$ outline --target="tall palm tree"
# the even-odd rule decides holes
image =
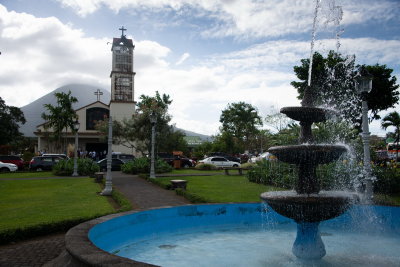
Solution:
[[[386,115],[383,119],[381,124],[382,128],[386,130],[387,128],[391,126],[395,127],[395,131],[394,133],[396,137],[395,143],[399,144],[400,134],[400,115],[398,112],[394,111]],[[398,158],[398,149],[396,149],[397,153],[396,158],[396,162]]]
[[[72,106],[74,103],[79,102],[77,98],[71,95],[71,91],[68,91],[68,93],[58,92],[54,94],[56,98],[57,102],[56,106],[49,104],[44,104],[44,108],[48,111],[49,115],[43,112],[41,116],[46,122],[45,128],[53,128],[53,137],[56,141],[57,145],[60,149],[61,145],[62,131],[65,130],[65,136],[69,128],[74,131],[73,125],[76,118],[77,120],[77,116]],[[64,148],[66,152],[66,140],[64,140]]]

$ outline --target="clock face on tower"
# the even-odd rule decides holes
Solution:
[[[128,53],[129,51],[128,47],[124,46],[121,46],[120,48],[120,52],[123,53]]]

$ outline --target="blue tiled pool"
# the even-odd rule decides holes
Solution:
[[[89,232],[89,238],[98,247],[111,253],[139,261],[165,266],[269,266],[273,265],[286,266],[305,266],[303,261],[298,260],[290,251],[296,235],[296,224],[291,220],[279,215],[263,204],[250,203],[248,204],[222,204],[194,205],[157,209],[134,213],[106,221],[95,226]],[[321,261],[313,262],[314,266],[400,266],[400,208],[379,206],[354,206],[342,216],[320,223],[320,231],[328,253]]]

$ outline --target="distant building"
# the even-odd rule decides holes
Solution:
[[[110,76],[111,80],[111,99],[108,104],[101,102],[102,91],[98,90],[93,93],[97,96],[97,101],[75,110],[79,118],[80,126],[78,133],[79,138],[78,143],[78,149],[82,151],[94,151],[104,153],[107,149],[107,142],[105,136],[100,135],[94,128],[96,121],[103,120],[111,115],[114,120],[121,121],[125,118],[130,118],[135,114],[134,87],[134,79],[135,73],[133,70],[133,53],[134,47],[132,39],[127,39],[123,32],[127,29],[123,28],[119,28],[122,32],[121,37],[113,39],[111,50],[112,52],[112,68]],[[55,143],[50,140],[51,128],[46,129],[46,122],[37,126],[37,130],[33,133],[38,137],[38,143],[37,150],[48,152],[68,152],[66,151],[56,151]],[[123,145],[113,145],[112,150],[118,152],[133,154],[137,152]],[[74,135],[69,128],[63,136],[72,147],[74,143]]]

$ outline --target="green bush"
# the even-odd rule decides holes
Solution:
[[[294,188],[295,182],[297,178],[297,172],[296,168],[292,165],[280,162],[274,161],[269,161],[264,159],[257,162],[246,174],[246,176],[250,182],[252,182],[267,185],[271,185],[279,187],[288,188]]]
[[[377,192],[387,194],[396,194],[400,193],[400,170],[396,167],[390,166],[387,166],[383,167],[374,167],[373,169],[373,173],[376,178],[374,182],[374,191]]]
[[[247,162],[243,164],[241,164],[241,168],[248,168],[249,169],[254,167],[255,166],[257,165],[254,163]]]
[[[90,159],[82,158],[84,159],[78,158],[77,161],[77,168],[78,174],[84,176],[89,175],[93,175],[94,173],[99,171],[100,169],[96,162]],[[68,176],[72,175],[73,171],[74,163],[74,159],[69,159],[67,160],[62,160],[53,166],[53,172],[55,175],[62,176]]]
[[[195,168],[195,169],[200,170],[215,170],[218,168],[214,165],[212,164],[208,164],[200,163],[196,165]]]
[[[355,189],[360,186],[361,183],[364,178],[362,167],[355,161],[343,160],[339,160],[330,164],[318,165],[316,169],[316,174],[321,190],[332,190]],[[250,182],[287,188],[295,188],[298,177],[298,170],[297,166],[288,164],[281,162],[263,160],[256,163],[256,164],[246,175]]]
[[[125,173],[134,174],[145,173],[149,173],[150,171],[150,159],[149,159],[145,157],[140,157],[142,158],[136,158],[132,161],[129,161],[121,166],[121,170]],[[163,173],[170,172],[172,171],[172,167],[165,162],[164,160],[158,159],[157,159],[155,163],[155,172],[158,173]]]

